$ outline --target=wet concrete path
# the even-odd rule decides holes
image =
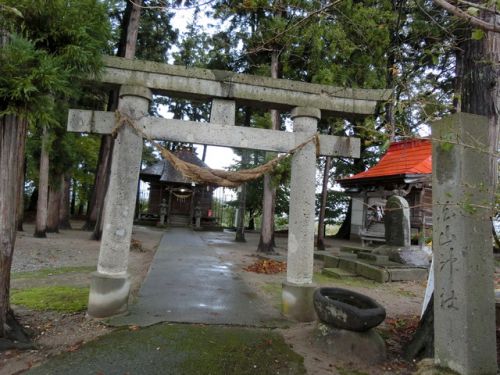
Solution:
[[[109,322],[113,325],[134,325],[146,326],[162,322],[173,322],[215,324],[226,324],[273,327],[284,323],[279,313],[255,295],[238,275],[233,264],[220,259],[219,255],[225,250],[214,244],[210,244],[198,233],[186,228],[174,228],[167,230],[161,241],[150,270],[140,290],[137,302],[129,307],[129,315],[115,318]]]

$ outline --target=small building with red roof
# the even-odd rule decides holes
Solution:
[[[431,140],[422,138],[393,142],[377,164],[365,171],[337,181],[352,198],[351,229],[351,239],[360,238],[383,241],[384,236],[383,221],[385,204],[388,197],[396,194],[405,198],[410,205],[412,234],[417,236],[425,232],[425,228],[431,226],[432,214],[432,193],[431,186],[432,164],[432,147]]]

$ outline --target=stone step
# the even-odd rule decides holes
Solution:
[[[408,281],[423,280],[427,280],[428,274],[427,269],[421,268],[389,268],[387,270],[389,274],[390,281]]]
[[[190,218],[189,216],[179,215],[173,215],[169,218],[168,222],[170,226],[189,226],[190,224]]]
[[[424,280],[427,278],[427,270],[423,268],[411,267],[406,267],[400,264],[391,261],[383,262],[380,260],[385,258],[379,258],[380,264],[375,263],[378,260],[364,259],[350,259],[343,256],[323,255],[324,265],[325,268],[339,268],[349,273],[361,276],[382,283],[392,281],[401,281]],[[383,257],[385,256],[375,255],[377,257]]]
[[[389,264],[389,256],[385,255],[379,255],[371,253],[364,252],[360,252],[359,254],[358,252],[358,258],[363,260],[367,260],[371,261],[375,264]]]
[[[321,260],[323,260],[324,255],[331,255],[331,252],[323,250],[315,250],[314,253],[314,259]]]
[[[360,245],[345,245],[340,247],[340,252],[353,253],[366,252],[370,252],[374,248],[370,248],[364,247]]]
[[[322,274],[336,279],[344,279],[349,278],[360,277],[359,276],[353,273],[347,271],[340,268],[325,268],[322,270]]]

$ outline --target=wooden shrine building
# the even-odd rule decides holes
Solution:
[[[213,224],[212,211],[212,195],[213,191],[217,186],[202,184],[197,184],[187,179],[166,160],[162,160],[144,169],[140,173],[140,179],[145,182],[149,183],[149,196],[147,214],[143,216],[160,224],[161,204],[166,204],[166,214],[165,223],[169,225],[184,226],[188,226],[194,224],[196,211],[199,208],[201,215],[201,224]],[[203,167],[208,167],[202,160],[198,158],[192,147],[181,147],[174,152],[177,157],[184,161]]]
[[[421,234],[428,235],[426,229],[432,225],[432,191],[431,187],[432,165],[432,145],[430,139],[411,139],[392,143],[385,154],[376,165],[368,170],[337,181],[345,190],[352,198],[351,239],[385,242],[384,215],[385,202],[389,196],[397,194],[405,198],[410,206],[412,237],[421,238]]]

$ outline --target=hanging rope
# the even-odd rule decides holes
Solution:
[[[227,171],[218,169],[204,168],[199,166],[182,160],[169,150],[164,147],[150,137],[136,125],[133,119],[117,110],[115,113],[116,124],[111,134],[115,139],[121,127],[129,126],[140,136],[148,140],[162,155],[167,160],[186,178],[197,183],[204,183],[228,187],[237,187],[242,184],[249,181],[255,180],[266,174],[271,173],[281,161],[298,151],[311,142],[315,143],[316,149],[316,154],[319,155],[319,137],[317,133],[289,151],[274,158],[262,165],[250,169],[235,171]]]

